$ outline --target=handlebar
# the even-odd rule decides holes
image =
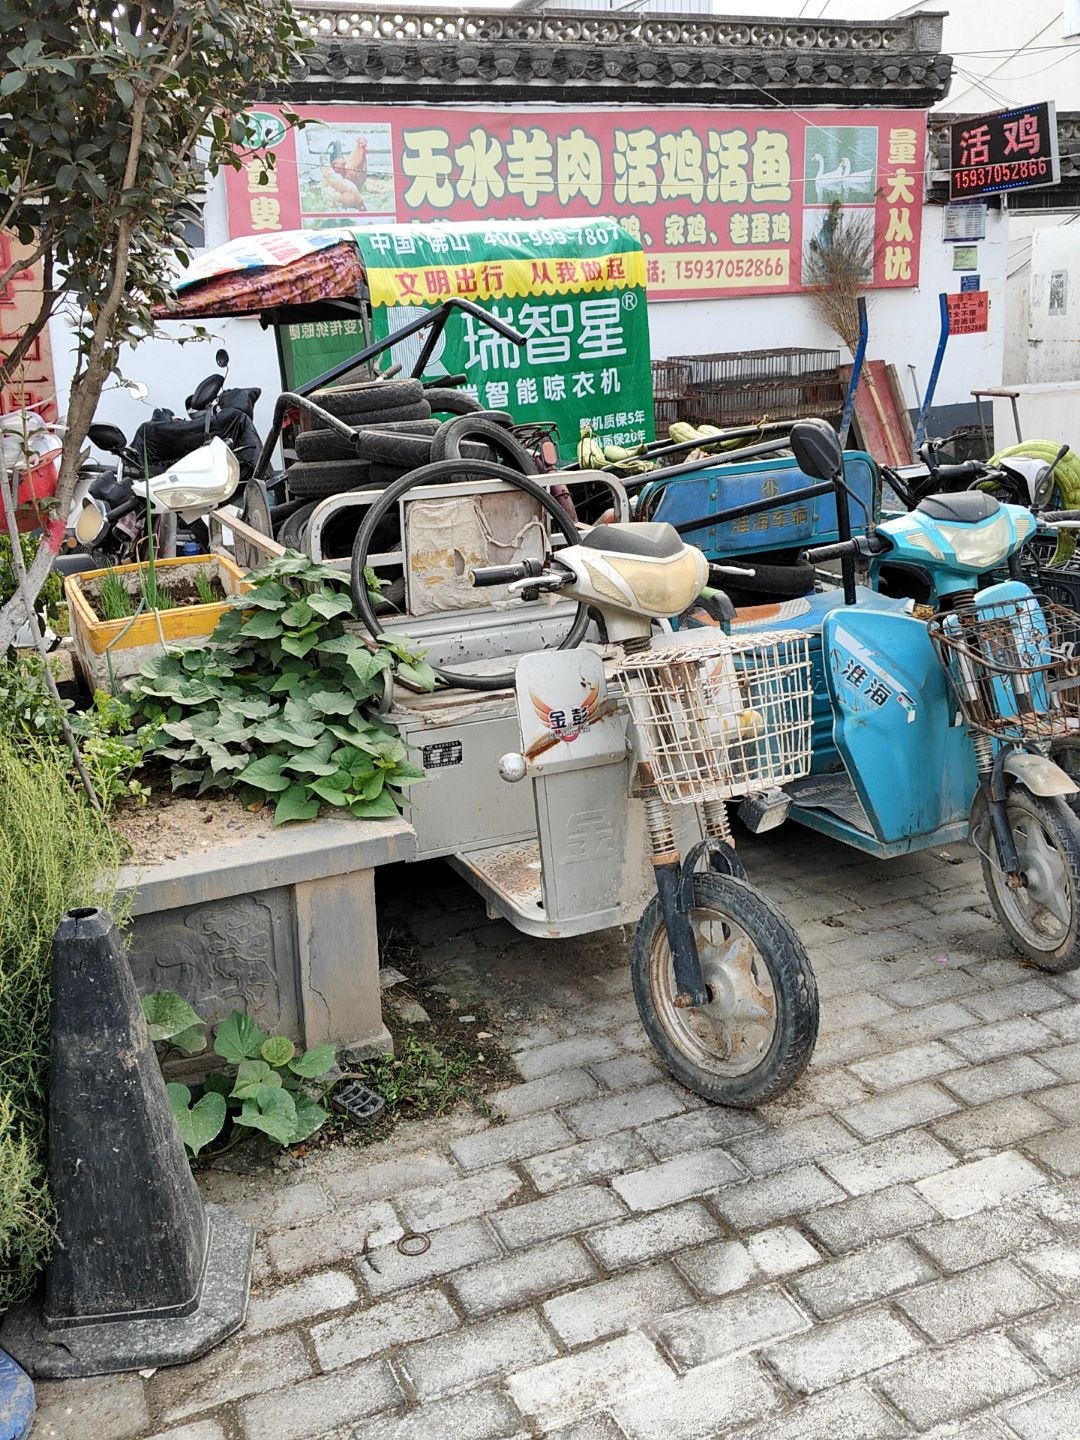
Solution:
[[[891,548],[890,542],[879,536],[872,535],[864,537],[858,537],[819,547],[813,548],[803,552],[803,557],[809,564],[816,565],[835,559],[841,559],[847,556],[870,556],[884,553]]]
[[[119,519],[146,504],[146,497],[142,495],[133,495],[106,513],[106,518],[110,525],[114,524]]]
[[[1048,524],[1080,522],[1080,510],[1063,510],[1061,511],[1045,511],[1038,516],[1039,520]]]
[[[532,558],[519,563],[476,568],[470,572],[471,584],[475,587],[499,586],[522,580],[540,577],[544,568],[543,562]]]
[[[976,461],[966,461],[957,463],[932,466],[932,473],[935,479],[945,480],[970,481],[984,477],[988,471],[984,465]]]

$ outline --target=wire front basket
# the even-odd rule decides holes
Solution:
[[[618,672],[639,739],[643,759],[650,764],[661,798],[671,803],[692,803],[760,793],[808,774],[810,763],[813,689],[808,635],[793,630],[740,640],[708,630],[685,642],[627,655]]]
[[[1075,612],[1031,596],[936,615],[928,623],[929,635],[945,668],[965,720],[970,728],[1002,742],[1039,747],[1065,737],[1080,738],[1080,616]]]

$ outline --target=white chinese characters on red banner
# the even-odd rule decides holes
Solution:
[[[34,342],[12,380],[0,390],[0,414],[7,414],[23,408],[32,408],[46,420],[56,420],[55,387],[47,330]],[[0,289],[0,357],[10,354],[28,322],[38,313],[41,300],[41,277],[40,264],[15,272]],[[0,233],[0,276],[19,258],[20,250],[16,242]]]

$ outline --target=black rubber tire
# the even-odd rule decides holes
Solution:
[[[776,1021],[768,1050],[754,1068],[741,1075],[725,1076],[706,1069],[680,1047],[678,1034],[663,1016],[690,1017],[696,1012],[676,1010],[669,1000],[662,1011],[654,991],[654,980],[660,984],[659,968],[663,963],[664,983],[675,986],[666,957],[668,945],[659,896],[652,898],[635,932],[631,958],[631,974],[636,1003],[646,1034],[672,1075],[691,1091],[714,1103],[745,1109],[770,1101],[785,1093],[802,1075],[812,1056],[818,1032],[819,1008],[816,981],[809,959],[794,929],[771,900],[747,881],[712,872],[694,875],[694,908],[731,918],[754,942],[768,972],[776,1002]]]
[[[486,417],[469,415],[459,417],[444,424],[432,439],[431,458],[433,463],[444,460],[461,460],[467,453],[465,446],[471,442],[480,442],[490,447],[496,461],[524,475],[531,476],[537,474],[537,466],[532,456],[505,428]]]
[[[374,462],[371,467],[371,485],[376,488],[385,488],[399,480],[406,474],[411,473],[412,467],[405,467]]]
[[[435,414],[444,414],[456,416],[482,413],[484,408],[480,401],[460,390],[435,387],[425,387],[424,396]]]
[[[324,428],[300,432],[296,438],[295,447],[297,458],[302,461],[314,461],[347,459],[358,453],[351,441],[336,431]],[[434,418],[384,422],[377,427],[380,431],[398,433],[406,435],[431,437],[438,430],[440,422]],[[363,429],[371,428],[365,423]]]
[[[560,505],[542,485],[511,468],[488,461],[444,460],[410,472],[388,487],[369,508],[357,534],[352,554],[351,579],[355,613],[373,637],[378,637],[383,628],[372,610],[363,573],[376,529],[405,493],[413,487],[463,478],[504,480],[534,497],[552,519],[569,544],[577,544],[580,536],[577,528]],[[434,667],[436,674],[452,687],[480,691],[494,691],[511,688],[514,682],[513,671],[481,677]],[[556,649],[571,649],[581,643],[589,626],[589,609],[579,602],[572,626]]]
[[[369,412],[382,412],[388,409],[414,405],[425,400],[424,390],[419,381],[410,379],[365,382],[354,386],[333,387],[313,392],[308,398],[327,412],[336,416]]]
[[[288,549],[302,552],[302,543],[308,520],[319,502],[314,500],[300,506],[291,513],[279,528],[276,538],[279,544]]]
[[[287,483],[290,493],[296,498],[320,498],[361,488],[370,480],[370,467],[365,460],[354,458],[341,460],[296,463],[287,472]]]
[[[359,429],[369,425],[382,426],[431,418],[431,411],[425,400],[414,404],[391,407],[384,410],[374,410],[354,412],[344,412],[334,417],[355,429]],[[316,417],[312,417],[313,428],[318,429],[328,428]]]
[[[1018,824],[1037,826],[1060,858],[1064,875],[1064,899],[1068,909],[1068,925],[1065,933],[1055,944],[1053,935],[1047,935],[1045,947],[1037,943],[1037,924],[1030,925],[1027,937],[1017,926],[1016,919],[1022,905],[1017,892],[1008,892],[1005,880],[994,861],[986,857],[997,854],[981,788],[973,810],[972,829],[984,838],[978,843],[984,884],[994,912],[1014,948],[1041,969],[1050,973],[1064,973],[1080,968],[1080,819],[1062,797],[1037,796],[1020,783],[1013,783],[1007,793],[1006,804],[1015,839]],[[1023,859],[1022,847],[1018,842],[1022,867]]]

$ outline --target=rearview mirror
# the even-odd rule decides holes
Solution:
[[[230,362],[230,357],[228,351],[223,348],[219,348],[215,355],[215,365],[220,369],[227,370]]]
[[[89,439],[93,445],[109,453],[118,455],[126,448],[127,442],[125,435],[117,426],[104,423],[93,423],[89,428],[87,434]]]
[[[836,433],[828,423],[820,419],[810,419],[797,422],[792,428],[790,434],[790,445],[799,466],[803,473],[812,478],[824,481],[833,480],[843,472],[843,451]]]

